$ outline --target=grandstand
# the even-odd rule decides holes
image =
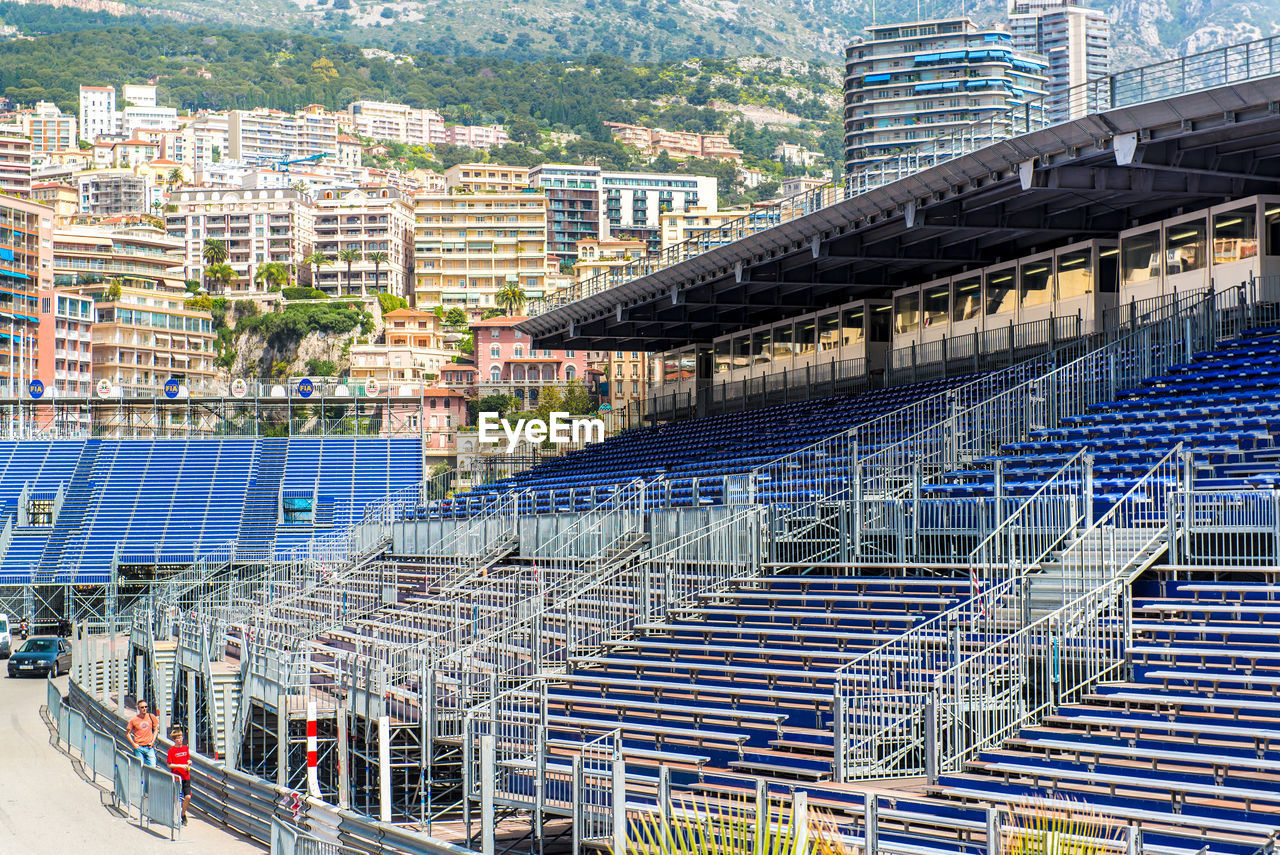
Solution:
[[[9,450],[43,475],[4,493],[10,549],[38,557],[32,575],[173,567],[169,580],[133,611],[121,695],[146,696],[189,729],[194,750],[279,787],[493,854],[499,845],[622,850],[630,817],[653,812],[669,818],[745,797],[781,805],[792,827],[817,807],[852,848],[903,855],[999,853],[1016,817],[1046,797],[1101,817],[1115,851],[1161,855],[1250,855],[1271,850],[1279,830],[1280,591],[1280,195],[1280,42],[1265,40],[1159,66],[1089,84],[1098,113],[979,148],[936,151],[897,180],[863,182],[789,201],[771,226],[735,226],[645,266],[548,299],[523,326],[539,341],[586,347],[661,347],[667,371],[635,430],[495,482],[447,496],[423,482],[420,452],[396,439],[155,440],[133,450],[105,441]],[[196,448],[241,461],[225,478]],[[28,542],[33,520],[49,526],[44,545]]]

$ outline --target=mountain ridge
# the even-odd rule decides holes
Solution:
[[[501,5],[468,0],[224,0],[216,5],[199,0],[22,0],[13,6],[76,9],[104,20],[123,11],[150,20],[286,30],[373,45],[401,53],[520,58],[565,58],[601,52],[635,61],[676,60],[694,57],[769,55],[841,65],[843,48],[875,15],[880,22],[914,20],[919,5],[905,0],[576,0],[513,0]],[[1108,0],[1099,6],[1108,13],[1113,29],[1113,71],[1280,32],[1280,2],[1248,3],[1237,0]],[[979,0],[963,4],[964,10],[979,21],[994,22],[1004,17],[1003,0]],[[957,14],[960,10],[931,4],[921,10],[926,17]],[[6,23],[29,35],[31,31],[3,16]]]

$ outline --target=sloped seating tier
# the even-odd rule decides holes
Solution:
[[[1253,855],[1280,826],[1280,577],[1266,581],[1142,581],[1134,610],[1133,674],[1122,682],[1107,683],[993,750],[983,752],[958,774],[944,775],[935,786],[880,791],[880,840],[902,852],[982,853],[987,805],[1018,807],[1035,798],[1070,799],[1075,810],[1100,813],[1118,832],[1132,821],[1141,825],[1145,850],[1170,855]],[[752,793],[761,778],[776,799],[786,802],[797,788],[807,791],[810,803],[855,828],[865,808],[863,787],[832,783],[831,678],[848,659],[966,595],[964,579],[833,578],[776,576],[705,599],[707,607],[610,645],[607,652],[577,662],[549,694],[554,751],[570,757],[586,742],[620,727],[634,804],[653,804],[649,785],[659,764],[669,765],[676,791],[712,799]]]
[[[357,522],[366,507],[390,494],[422,482],[422,451],[419,439],[360,437],[281,439],[230,438],[24,441],[0,442],[0,518],[18,522],[18,499],[24,489],[43,495],[64,489],[63,505],[52,528],[18,528],[0,561],[0,584],[22,584],[35,581],[66,583],[102,583],[108,580],[117,549],[123,556],[166,564],[188,564],[193,557],[226,544],[239,536],[253,474],[267,443],[287,443],[283,485],[302,488],[332,512],[298,524],[283,524],[276,513],[278,487],[270,487],[254,498],[255,542],[280,550],[304,543],[316,534]]]
[[[1005,495],[1022,496],[1033,494],[1051,474],[1083,447],[1094,453],[1094,494],[1104,506],[1124,494],[1152,464],[1180,442],[1195,455],[1197,487],[1220,489],[1269,489],[1277,483],[1280,455],[1280,328],[1248,330],[1244,335],[1144,383],[1082,414],[1065,416],[1060,427],[1033,431],[1026,441],[1006,444],[999,456],[979,459],[969,468],[945,474],[923,488],[923,495],[935,498],[988,497],[995,493],[995,463],[1000,461]]]
[[[479,487],[468,494],[471,498],[490,496],[512,490],[531,490],[539,512],[580,510],[589,504],[591,488],[606,489],[638,479],[649,480],[661,475],[667,480],[671,503],[676,506],[715,504],[723,501],[723,477],[746,472],[853,427],[906,406],[921,399],[974,380],[977,374],[873,391],[853,396],[838,396],[632,430],[495,483]],[[762,499],[769,500],[769,485],[764,485]]]

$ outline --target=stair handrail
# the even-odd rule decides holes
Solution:
[[[713,592],[734,581],[759,574],[762,563],[764,508],[745,504],[713,522],[638,555],[608,563],[585,586],[566,597],[548,597],[535,604],[536,608],[497,628],[482,641],[458,647],[438,661],[426,664],[427,677],[453,689],[451,698],[443,690],[437,693],[442,714],[459,720],[472,705],[473,698],[492,682],[502,685],[527,676],[562,673],[572,659],[600,649],[639,626],[666,619],[673,608],[696,601],[700,594]],[[544,634],[556,631],[564,633],[564,643],[544,643]],[[736,561],[723,560],[736,550]]]
[[[503,577],[475,580],[465,586],[466,603],[461,589],[441,588],[438,599],[424,602],[423,610],[435,610],[442,607],[453,611],[454,626],[417,643],[392,650],[388,659],[390,679],[394,680],[419,672],[422,660],[437,661],[524,622],[528,613],[540,603],[571,598],[578,591],[593,584],[602,574],[611,550],[638,537],[644,531],[646,499],[650,485],[641,479],[636,479],[611,495],[611,506],[595,513],[585,512],[561,533],[568,534],[557,551],[566,563],[579,568],[579,572],[567,572],[551,582],[547,581],[548,560],[535,559],[531,579],[523,572],[513,578]],[[478,611],[478,601],[487,597],[510,600],[507,609]],[[459,608],[474,609],[470,623],[463,623]],[[608,530],[619,532],[611,541],[603,542]]]
[[[930,672],[948,653],[945,647],[951,628],[980,622],[1002,604],[1011,601],[1020,609],[1021,578],[1040,563],[1084,519],[1084,478],[1088,451],[1082,448],[1027,498],[968,556],[971,589],[970,596],[852,659],[836,670],[833,683],[833,727],[835,732],[837,780],[846,780],[873,761],[867,754],[877,742],[913,723],[912,710],[892,709],[883,712],[866,710],[859,700],[864,696],[885,696],[898,691],[912,678],[914,670]],[[1049,532],[1022,561],[1018,561],[1018,533],[1027,522],[1039,530],[1049,525]]]
[[[949,715],[949,721],[959,720],[961,708],[975,708],[977,694],[970,683],[951,684],[952,695],[943,697],[944,686],[928,675],[947,673],[959,663],[997,649],[1029,623],[1031,577],[1025,572],[1030,563],[991,590],[979,590],[965,602],[844,665],[837,674],[833,721],[837,752],[835,768],[839,781],[857,777],[887,778],[935,775],[938,768],[949,769],[979,747],[1009,734],[1010,722],[1004,719],[989,735],[962,741],[958,732],[946,751],[929,742],[934,716]],[[1092,560],[1085,547],[1097,543],[1100,586],[1128,572],[1168,528],[1169,496],[1177,492],[1183,472],[1178,462],[1183,447],[1181,442],[1158,460],[1103,514],[1078,533],[1056,557],[1059,564],[1070,561],[1073,554],[1083,566]],[[1153,511],[1160,524],[1151,537],[1141,542],[1137,551],[1116,542],[1117,522],[1138,522],[1138,511]],[[1098,589],[1083,583],[1089,576],[1081,571],[1082,586],[1066,589],[1067,573],[1062,574],[1064,602]],[[982,715],[967,726],[969,734],[995,720],[994,715]],[[867,689],[858,689],[858,676],[867,674],[873,679]],[[1107,550],[1117,571],[1108,575]],[[962,649],[976,648],[978,652],[963,659]],[[938,649],[927,651],[923,640],[932,640]],[[902,640],[913,634],[919,637],[913,646]],[[931,639],[923,638],[926,628],[933,634]]]
[[[912,470],[919,465],[927,476],[939,474],[971,454],[996,453],[1002,444],[1024,438],[1037,418],[1049,425],[1054,410],[1058,416],[1075,414],[1096,403],[1110,399],[1124,387],[1116,372],[1128,371],[1131,382],[1138,382],[1215,345],[1211,314],[1224,294],[1233,297],[1233,293],[1208,291],[1178,299],[1170,311],[1156,310],[1157,318],[1133,326],[1112,340],[1106,331],[1100,334],[1101,346],[1089,347],[1079,357],[955,412],[936,423],[862,459],[862,495],[896,495],[909,488]],[[1182,321],[1194,320],[1199,315],[1205,316],[1189,335]],[[1051,395],[1046,386],[1060,384],[1062,396]],[[1127,366],[1118,364],[1126,353],[1137,357]]]

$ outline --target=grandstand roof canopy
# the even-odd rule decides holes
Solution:
[[[1256,193],[1280,192],[1280,77],[1272,77],[1121,108],[1063,123],[996,144],[519,323],[542,346],[666,349],[862,297],[884,295],[897,287],[999,262],[1078,240],[1116,235],[1122,229]]]

